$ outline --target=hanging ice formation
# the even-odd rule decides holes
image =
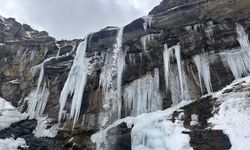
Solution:
[[[235,78],[237,79],[247,75],[250,73],[250,46],[247,33],[245,31],[242,25],[238,24],[236,26],[238,37],[237,39],[240,44],[241,48],[240,50],[233,50],[233,51],[228,53],[227,56],[227,61],[232,72]]]
[[[147,43],[148,43],[155,39],[156,38],[161,36],[161,33],[157,34],[149,34],[142,36],[140,40],[141,40],[141,42],[144,52],[147,52]]]
[[[167,91],[170,90],[172,97],[172,101],[174,105],[178,104],[181,100],[188,100],[189,98],[189,96],[186,82],[185,77],[185,75],[182,69],[181,58],[181,52],[180,54],[181,47],[179,44],[169,48],[168,47],[166,43],[164,46],[163,59],[164,57],[164,68],[166,89]],[[176,67],[172,67],[170,64],[170,59],[174,54],[177,62],[177,70]],[[179,93],[180,90],[180,96],[179,94],[175,96],[176,93]],[[178,69],[178,75],[177,73],[176,69],[177,71]],[[178,88],[178,84],[179,82],[179,86]],[[178,78],[175,77],[179,76],[178,77]],[[178,97],[180,98],[177,98]]]
[[[58,116],[59,121],[61,121],[67,111],[64,108],[69,97],[73,96],[72,97],[71,107],[70,112],[70,119],[73,119],[73,129],[75,125],[79,118],[83,95],[85,86],[87,82],[88,69],[88,65],[89,59],[88,60],[85,56],[86,48],[87,48],[88,36],[78,45],[75,58],[74,59],[73,64],[70,71],[67,79],[61,92],[59,101],[60,105],[59,116]]]
[[[48,89],[45,87],[47,86],[45,80],[42,87],[42,83],[44,79],[44,64],[54,59],[57,59],[65,57],[72,53],[74,49],[74,45],[73,48],[71,52],[64,55],[59,56],[60,51],[60,47],[59,49],[56,56],[54,57],[46,58],[42,63],[31,68],[31,70],[33,77],[34,77],[38,70],[39,72],[40,70],[39,74],[36,90],[31,91],[31,92],[25,99],[25,101],[28,101],[28,107],[27,112],[28,110],[28,114],[31,118],[35,118],[41,115],[43,115],[45,108],[46,107],[49,95],[50,94]],[[36,56],[31,56],[34,57]],[[33,55],[35,55],[34,53]]]
[[[145,31],[146,31],[148,27],[151,27],[152,23],[152,18],[153,20],[152,16],[145,16],[141,18],[144,20],[143,27]]]
[[[160,93],[159,84],[159,69],[155,69],[153,75],[150,74],[143,77],[134,81],[131,83],[126,87],[125,87],[123,96],[124,102],[125,111],[126,115],[135,116],[137,116],[143,113],[153,112],[154,111],[161,110],[162,108],[162,97]]]
[[[198,54],[200,55],[195,55],[193,58],[193,60],[197,68],[198,72],[198,73],[200,84],[201,90],[203,95],[202,81],[203,79],[204,84],[208,94],[211,94],[212,92],[212,87],[210,75],[210,70],[208,56],[207,54],[203,52],[204,53]]]
[[[104,95],[103,100],[103,107],[104,111],[99,114],[103,117],[98,117],[102,120],[100,122],[101,126],[105,126],[108,122],[112,123],[112,122],[121,117],[121,96],[122,76],[125,66],[125,54],[123,50],[122,49],[122,44],[123,28],[119,28],[118,31],[116,40],[116,44],[114,46],[114,50],[106,55],[105,59],[105,63],[102,69],[102,70],[99,83],[102,88],[103,94]]]
[[[210,39],[213,35],[213,30],[215,26],[212,21],[208,21],[210,22],[207,22],[207,27],[205,28],[205,32],[208,38]]]
[[[37,82],[37,86],[36,90],[31,92],[25,99],[25,101],[28,101],[28,115],[32,118],[39,117],[37,116],[42,115],[45,109],[49,95],[49,92],[46,87],[46,83],[45,81],[42,87],[42,83],[44,76],[44,64],[54,58],[52,57],[53,58],[48,58],[44,60],[44,62],[38,65],[31,68],[31,71],[33,75],[34,76],[39,69],[40,73],[39,71],[39,77]]]

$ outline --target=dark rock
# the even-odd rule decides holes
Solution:
[[[35,129],[37,125],[37,121],[33,119],[34,120],[24,120],[11,124],[12,125],[8,128],[0,131],[0,138],[3,139],[11,137],[17,138],[18,137],[23,137],[23,136],[32,134],[33,130]]]
[[[48,32],[44,31],[41,31],[40,34],[40,36],[48,36],[49,35]]]
[[[231,148],[231,144],[229,139],[227,135],[222,132],[224,131],[218,130],[205,130],[203,131],[193,131],[189,134],[191,138],[190,143],[190,144],[194,150],[228,150]]]
[[[33,30],[30,25],[26,24],[23,24],[23,27],[25,31],[33,31]]]
[[[127,123],[123,123],[119,125],[109,130],[108,130],[106,139],[107,137],[108,147],[109,145],[108,149],[111,150],[131,150],[131,129],[128,128],[126,124]]]

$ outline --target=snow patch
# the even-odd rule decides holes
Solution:
[[[14,84],[19,84],[19,79],[17,79],[9,81],[9,83]]]
[[[218,98],[218,100],[221,104],[218,108],[214,109],[214,112],[218,112],[214,115],[214,117],[209,119],[209,123],[213,124],[213,129],[218,129],[223,130],[223,132],[229,136],[230,141],[232,145],[231,150],[244,150],[248,147],[250,147],[250,142],[249,144],[250,138],[250,96],[249,98],[250,93],[248,89],[244,90],[244,88],[245,87],[249,87],[250,85],[250,77],[246,78],[240,79],[233,82],[233,83],[222,90],[213,95],[215,96],[214,97]],[[232,89],[238,85],[236,84],[240,84],[240,86],[243,90],[242,90],[235,92],[225,93],[223,94],[224,91],[228,89]]]
[[[0,139],[0,146],[1,150],[18,150],[20,148],[25,148],[25,149],[29,147],[26,145],[26,143],[25,139],[21,138],[14,139],[12,138],[7,138],[5,139]]]
[[[47,126],[50,125],[47,123],[51,122],[51,119],[50,119],[46,117],[37,117],[37,126],[35,130],[34,129],[33,133],[37,138],[44,137],[54,138],[57,134],[58,133],[58,129],[59,125],[57,124],[55,124],[51,127]]]
[[[9,127],[12,123],[17,122],[23,119],[23,117],[19,111],[15,108],[8,102],[5,99],[1,98],[0,99],[0,130],[4,129]]]

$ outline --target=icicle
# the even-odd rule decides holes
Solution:
[[[58,51],[56,57],[59,57],[60,55],[61,48],[58,43],[57,45],[56,43],[56,45],[58,49]]]
[[[149,35],[145,35],[141,37],[141,43],[143,47],[144,52],[145,51],[147,51],[147,43],[153,40],[154,38],[154,34],[147,34]]]
[[[240,45],[243,50],[249,50],[250,52],[250,46],[249,42],[248,35],[245,31],[242,25],[238,24],[236,24],[237,36],[238,34],[237,40],[239,41]]]
[[[210,21],[207,23],[207,27],[205,28],[205,32],[208,38],[210,39],[213,35],[213,29],[215,25],[214,25],[212,21]]]
[[[250,70],[250,58],[249,53],[244,51],[239,51],[241,52],[231,52],[227,54],[227,61],[231,70],[233,74],[236,79],[240,78],[249,74]]]
[[[181,56],[180,49],[181,49],[180,45],[177,45],[172,48],[175,50],[175,58],[176,56],[178,70],[180,83],[181,84],[180,88],[181,86],[182,100],[186,99],[185,98],[184,93],[183,80],[183,76],[181,66]]]
[[[166,91],[169,87],[168,82],[169,77],[169,73],[170,59],[170,51],[171,53],[170,48],[169,50],[167,44],[164,44],[163,58],[164,60],[164,71],[165,77]]]
[[[103,101],[103,107],[105,111],[100,114],[102,117],[98,117],[101,119],[100,125],[101,123],[101,126],[105,126],[108,122],[112,122],[121,117],[121,92],[122,80],[122,76],[125,66],[125,55],[122,49],[122,44],[123,28],[119,28],[117,36],[116,41],[113,52],[109,53],[106,54],[105,63],[100,76],[100,80],[99,83],[102,88],[104,96]],[[106,119],[102,118],[103,117],[107,118]]]
[[[31,68],[31,71],[33,75],[34,76],[38,69],[40,71],[39,76],[37,83],[37,87],[35,93],[34,91],[29,94],[28,97],[25,98],[26,101],[28,101],[28,113],[31,118],[34,118],[39,116],[42,115],[46,106],[49,94],[49,92],[46,88],[46,83],[44,83],[44,85],[42,89],[41,90],[41,86],[44,76],[44,64],[50,60],[52,59],[45,59],[43,63],[38,65]]]
[[[37,87],[35,93],[34,91],[29,94],[28,97],[24,98],[28,101],[28,113],[31,118],[34,118],[39,116],[42,115],[45,109],[47,102],[49,94],[49,92],[46,88],[46,84],[44,81],[44,85],[42,89],[41,88],[42,83],[44,76],[44,64],[54,59],[56,59],[60,58],[65,57],[64,55],[62,56],[58,56],[52,57],[45,59],[42,63],[35,66],[31,68],[31,70],[32,74],[34,78],[34,76],[39,69],[40,73],[39,71],[39,77],[37,83]],[[36,53],[32,54],[35,55]],[[34,57],[33,55],[32,57]]]
[[[123,51],[122,52],[121,47],[120,45],[120,49],[117,62],[117,68],[118,66],[117,70],[118,74],[117,72],[117,91],[118,97],[117,95],[118,101],[118,119],[122,118],[121,117],[122,101],[122,97],[121,95],[122,91],[121,87],[122,89],[122,77],[125,67],[125,55]]]
[[[187,84],[185,79],[185,75],[183,71],[182,72],[181,56],[181,52],[180,54],[181,47],[179,44],[174,46],[170,48],[169,49],[165,43],[164,48],[163,56],[164,60],[164,67],[166,90],[170,89],[171,94],[172,96],[172,100],[174,105],[179,103],[181,99],[182,100],[188,100],[189,98],[189,94],[187,90]],[[171,53],[173,57],[173,53],[174,54],[177,62],[177,66],[178,74],[174,75],[176,71],[175,70],[174,72],[175,68],[171,70],[170,64],[169,60],[170,62]],[[181,97],[177,99],[178,95],[175,96],[175,95],[179,90],[181,93],[180,95]],[[180,86],[176,86],[177,82],[178,82]],[[169,85],[169,80],[171,83],[171,85]],[[175,77],[178,76],[178,79]],[[175,83],[172,82],[175,81]]]
[[[197,32],[200,28],[201,30],[201,24],[196,24],[192,27],[195,29],[193,30]]]
[[[64,110],[65,105],[67,100],[69,96],[73,96],[72,99],[70,113],[70,119],[73,119],[73,129],[79,117],[80,113],[80,109],[81,107],[84,90],[86,83],[87,83],[88,67],[89,60],[85,57],[85,53],[87,48],[88,36],[84,39],[84,41],[80,43],[77,49],[75,58],[72,66],[67,79],[61,92],[60,97],[59,104],[60,102],[59,119],[57,120],[61,121],[63,116],[62,116],[65,111]]]
[[[240,44],[241,48],[240,50],[234,50],[228,53],[227,56],[227,61],[232,72],[235,78],[237,79],[247,75],[250,73],[250,46],[248,38],[248,34],[245,32],[244,28],[240,24],[236,24],[236,28],[238,37],[237,39]]]
[[[180,103],[183,99],[184,98],[182,98],[185,93],[182,94],[181,87],[181,83],[179,79],[179,77],[178,68],[176,64],[172,64],[169,69],[170,70],[169,73],[169,89],[171,94],[172,104],[174,106]]]
[[[190,26],[185,26],[184,28],[187,32],[192,33],[193,31],[192,26],[188,25]]]
[[[144,16],[142,19],[144,20],[143,27],[146,32],[147,30],[148,29],[146,28],[151,27],[152,23],[152,21],[153,17],[151,16]]]
[[[37,86],[35,91],[31,91],[31,92],[25,99],[27,102],[28,100],[28,113],[31,118],[36,118],[42,115],[43,114],[48,100],[49,94],[49,92],[46,87],[46,82],[44,82],[44,84],[42,88],[41,88],[44,76],[44,64],[54,59],[57,59],[62,58],[67,56],[68,55],[64,55],[60,56],[58,55],[60,50],[61,49],[59,49],[56,56],[54,57],[46,58],[42,63],[35,66],[31,68],[31,70],[33,77],[34,77],[38,70],[39,71],[39,77],[37,82]],[[33,60],[34,56],[35,58],[36,53],[32,51],[31,59]],[[20,56],[22,52],[18,52],[17,55]],[[24,53],[26,53],[25,51]]]
[[[149,34],[142,36],[140,40],[141,40],[141,43],[144,51],[147,55],[147,43],[151,42],[152,41],[156,38],[162,35],[161,34],[161,33],[157,34]]]
[[[212,87],[210,75],[210,70],[208,58],[208,55],[204,53],[198,55],[195,55],[193,58],[193,60],[197,68],[199,77],[200,85],[202,92],[203,95],[202,84],[201,79],[202,81],[202,78],[204,83],[208,94],[211,94],[212,92]]]
[[[154,71],[154,75],[147,75],[142,78],[136,80],[131,83],[125,87],[123,96],[124,100],[125,110],[127,111],[127,115],[136,116],[145,113],[151,112],[162,109],[162,97],[160,93],[159,84],[159,69],[155,69]],[[131,112],[131,113],[128,112],[132,111]]]

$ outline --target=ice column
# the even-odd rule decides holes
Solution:
[[[153,20],[152,16],[144,16],[142,19],[144,20],[143,27],[145,31],[146,31],[148,27],[151,27],[152,23],[152,18]]]
[[[78,45],[75,58],[74,59],[73,64],[70,71],[67,79],[61,92],[59,101],[60,105],[59,116],[59,121],[61,121],[64,113],[67,111],[65,110],[64,109],[68,97],[72,97],[71,107],[70,112],[70,119],[74,119],[73,125],[73,129],[79,117],[84,91],[85,86],[87,82],[88,68],[89,59],[87,59],[85,55],[87,47],[88,37],[88,36]]]
[[[152,111],[161,110],[162,108],[162,97],[160,93],[159,80],[159,69],[155,69],[153,75],[147,75],[141,78],[134,81],[125,87],[123,96],[124,100],[126,115],[137,116],[143,113],[154,112]]]
[[[241,48],[240,50],[234,50],[228,53],[227,56],[227,61],[232,72],[236,79],[240,78],[249,74],[250,70],[250,46],[247,33],[245,32],[244,28],[240,24],[236,24],[236,28],[238,37],[237,40],[239,41]]]
[[[201,80],[203,79],[204,84],[208,94],[211,94],[212,92],[212,87],[210,75],[210,70],[208,58],[208,55],[204,53],[198,55],[195,55],[193,58],[193,60],[197,68],[199,77],[200,84],[201,90],[202,88],[202,84]],[[203,91],[202,92],[203,94]]]
[[[164,60],[164,69],[166,86],[166,90],[170,90],[170,91],[172,95],[180,90],[181,92],[181,100],[187,100],[189,99],[187,88],[187,86],[184,73],[182,69],[181,58],[181,47],[179,44],[169,48],[168,47],[165,43],[164,48],[163,56]],[[178,78],[179,79],[176,79],[176,76],[172,75],[170,75],[171,71],[173,73],[170,68],[170,60],[171,56],[175,56],[177,62]],[[177,80],[179,81],[180,88],[178,89],[179,88],[174,89],[170,87],[172,86],[176,86],[174,84],[177,84]],[[172,99],[174,106],[177,102],[181,101],[180,100]],[[176,81],[176,83],[172,83],[171,85],[169,85],[169,81]]]
[[[104,95],[103,100],[103,107],[104,111],[99,115],[103,116],[99,118],[102,119],[98,122],[102,125],[100,126],[105,126],[108,122],[112,122],[121,117],[121,93],[122,79],[122,75],[125,68],[125,54],[123,50],[122,49],[122,44],[123,28],[119,28],[118,31],[116,40],[116,44],[114,45],[114,49],[111,53],[106,53],[105,63],[102,69],[99,82],[102,89]]]

